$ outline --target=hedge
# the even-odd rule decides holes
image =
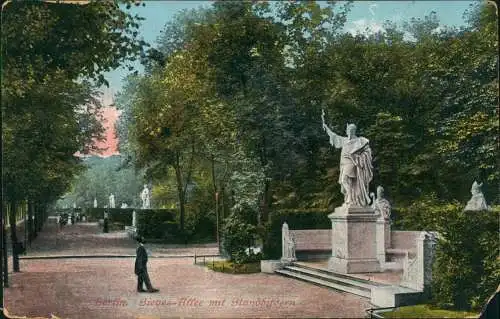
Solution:
[[[441,236],[438,242],[433,270],[432,291],[434,303],[441,307],[450,307],[461,310],[477,310],[485,304],[487,300],[495,291],[500,281],[500,259],[498,254],[500,245],[498,231],[498,223],[500,216],[500,210],[497,208],[491,211],[471,212],[463,212],[463,206],[447,205],[433,212],[438,218],[437,230]]]
[[[133,213],[134,210],[138,211],[137,209],[131,208],[87,208],[84,213],[89,221],[96,221],[104,218],[104,212],[107,211],[109,220],[112,223],[119,223],[125,225],[132,225]]]
[[[300,210],[281,210],[275,211],[270,214],[270,219],[266,226],[265,233],[263,234],[264,242],[263,252],[266,259],[275,259],[281,257],[281,232],[283,223],[286,221],[290,229],[331,229],[331,220],[327,217],[332,211],[325,209],[304,209]]]
[[[178,224],[175,220],[176,212],[171,210],[163,209],[142,209],[136,210],[137,216],[137,234],[147,239],[166,240],[164,241],[175,242],[180,237],[180,233]]]

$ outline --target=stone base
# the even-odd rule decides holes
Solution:
[[[380,262],[376,259],[343,259],[335,257],[330,257],[328,264],[328,269],[334,272],[346,274],[355,273],[367,273],[378,272],[382,271]]]
[[[281,258],[281,262],[284,264],[290,264],[298,260],[295,258]]]
[[[261,260],[260,262],[261,268],[261,272],[268,273],[274,273],[276,270],[284,268],[286,264],[282,262],[279,260]]]
[[[342,206],[336,208],[334,213],[328,216],[332,221],[332,256],[329,260],[329,270],[334,272],[347,274],[352,273],[357,273],[380,272],[382,267],[378,258],[377,239],[377,221],[379,217],[371,207],[350,207]]]

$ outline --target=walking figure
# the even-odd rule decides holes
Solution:
[[[144,240],[141,236],[137,236],[137,241],[139,245],[136,252],[135,273],[138,277],[138,281],[137,290],[139,292],[150,292],[152,293],[160,291],[152,287],[148,273],[147,268],[147,264],[148,258],[146,250],[144,246]],[[147,285],[146,286],[147,290],[143,290],[143,284]]]

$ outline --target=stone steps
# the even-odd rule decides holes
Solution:
[[[337,273],[324,269],[313,268],[299,263],[293,263],[292,265],[288,265],[274,271],[276,273],[281,275],[339,291],[349,293],[369,299],[373,305],[381,307],[394,307],[402,305],[411,305],[420,302],[422,294],[423,293],[409,288],[367,280],[344,274]]]
[[[381,286],[383,284],[376,283],[361,279],[355,278],[341,274],[338,274],[324,270],[317,269],[301,265],[294,264],[294,265],[285,267],[284,269],[276,270],[277,273],[285,276],[294,278],[319,285],[367,298],[371,298],[371,289]]]

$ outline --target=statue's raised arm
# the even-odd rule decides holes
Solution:
[[[322,116],[321,114],[322,121],[322,125],[324,130],[326,131],[330,138],[330,144],[336,148],[342,148],[343,142],[345,138],[345,137],[340,136],[333,132],[326,124],[324,118],[324,114],[325,116],[324,110],[322,110]]]

